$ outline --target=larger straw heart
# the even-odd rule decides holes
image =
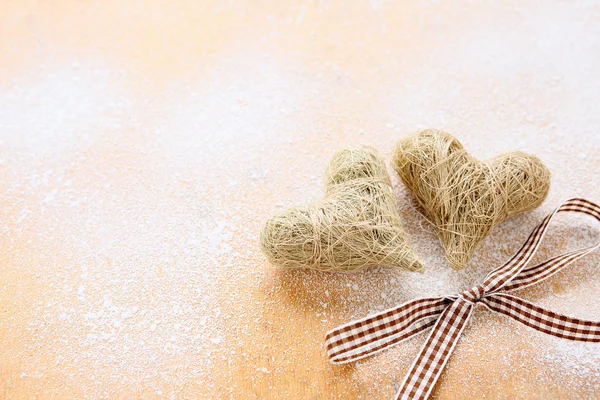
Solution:
[[[394,155],[393,166],[405,184],[415,196],[429,221],[435,226],[445,247],[447,257],[453,268],[462,268],[470,260],[476,247],[489,233],[493,227],[513,215],[536,208],[543,202],[548,193],[550,182],[550,172],[537,157],[518,152],[505,153],[484,163],[468,154],[458,140],[450,135],[441,131],[427,130],[399,142]]]
[[[359,147],[341,151],[332,158],[326,176],[326,194],[324,199],[311,206],[303,208],[293,208],[268,220],[261,234],[261,245],[264,253],[272,263],[284,268],[301,268],[340,272],[356,272],[371,266],[382,265],[417,270],[423,267],[408,245],[385,164],[375,149],[368,147]]]

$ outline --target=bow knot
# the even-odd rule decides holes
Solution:
[[[509,317],[536,330],[565,339],[589,342],[600,342],[600,322],[583,320],[559,314],[507,293],[535,284],[548,278],[576,260],[600,247],[600,242],[588,247],[560,255],[533,266],[528,265],[537,250],[554,215],[560,212],[574,212],[590,215],[600,222],[600,206],[581,198],[575,198],[566,201],[538,225],[518,252],[505,264],[489,273],[482,284],[473,287],[458,295],[417,299],[339,327],[329,332],[326,337],[327,351],[331,362],[335,364],[347,363],[373,355],[431,328],[431,332],[405,378],[394,399],[409,400],[413,399],[424,400],[428,398],[473,312],[473,304],[478,303],[491,310]]]
[[[477,285],[468,290],[464,291],[460,296],[468,302],[472,303],[476,303],[480,301],[484,296],[485,294],[485,290],[483,286],[484,285]]]

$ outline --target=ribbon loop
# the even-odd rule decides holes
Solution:
[[[393,308],[344,325],[329,332],[326,338],[328,356],[333,364],[352,362],[380,352],[432,327],[431,332],[405,378],[395,399],[415,399],[424,400],[428,398],[471,316],[476,302],[493,311],[502,314],[539,331],[558,337],[577,341],[600,342],[600,322],[583,320],[549,311],[505,292],[521,289],[545,280],[576,260],[600,248],[600,241],[593,245],[557,256],[534,266],[528,266],[539,246],[553,217],[559,212],[574,212],[589,215],[600,222],[600,206],[585,199],[575,198],[566,201],[541,221],[518,251],[505,264],[489,273],[483,283],[457,295],[413,300]]]
[[[352,362],[377,353],[389,347],[397,344],[431,327],[444,309],[450,304],[451,300],[443,298],[425,298],[407,302],[396,307],[341,326],[329,332],[326,337],[327,352],[331,362],[335,364],[342,364]]]

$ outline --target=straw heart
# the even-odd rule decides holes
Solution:
[[[465,268],[477,247],[498,224],[515,215],[535,209],[543,203],[549,191],[551,173],[537,157],[517,151],[503,154],[484,162],[470,155],[458,140],[450,134],[435,130],[427,130],[400,140],[394,153],[392,165],[405,185],[414,196],[427,220],[434,226],[445,248],[448,261],[456,269]]]
[[[334,272],[354,273],[376,265],[405,268],[412,271],[422,270],[423,266],[411,248],[404,229],[389,175],[384,161],[376,149],[366,146],[345,148],[332,157],[326,173],[326,192],[324,198],[307,207],[294,207],[268,219],[261,233],[260,240],[262,251],[273,264],[287,269],[300,268]]]
[[[575,341],[600,342],[600,321],[588,321],[555,313],[507,293],[533,285],[550,277],[566,266],[600,247],[600,241],[594,245],[557,256],[534,266],[527,266],[536,252],[552,219],[557,213],[572,212],[590,215],[600,222],[600,206],[584,199],[576,198],[566,201],[547,217],[537,226],[517,253],[505,264],[488,274],[483,283],[460,294],[435,298],[424,298],[411,301],[385,311],[344,325],[329,332],[326,337],[327,352],[331,362],[337,364],[352,362],[377,353],[428,329],[433,327],[426,341],[412,365],[394,399],[427,399],[435,385],[474,309],[477,304],[509,317],[532,328],[554,336]]]

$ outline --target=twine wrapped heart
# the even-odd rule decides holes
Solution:
[[[342,150],[333,157],[326,174],[326,193],[324,199],[309,207],[290,209],[269,219],[266,223],[260,239],[263,252],[272,263],[284,268],[302,268],[338,272],[358,272],[365,268],[378,265],[401,267],[414,271],[424,268],[408,244],[392,189],[390,178],[383,160],[375,149],[366,146]]]
[[[575,198],[566,201],[545,218],[533,231],[518,252],[502,266],[490,272],[482,283],[459,294],[439,297],[417,299],[353,322],[341,326],[327,333],[326,338],[327,353],[331,362],[335,364],[349,363],[378,353],[418,334],[432,329],[404,379],[394,399],[411,400],[427,400],[478,304],[539,331],[557,337],[570,340],[588,342],[600,342],[600,321],[590,321],[564,315],[548,310],[508,293],[536,284],[548,278],[578,259],[600,248],[600,241],[590,246],[559,255],[534,266],[528,265],[539,247],[551,221],[557,213],[568,212],[588,215],[600,222],[600,206],[585,199]]]
[[[521,152],[505,153],[486,162],[481,162],[467,153],[457,139],[443,131],[427,130],[400,141],[395,151],[392,164],[402,180],[416,198],[426,217],[435,227],[445,248],[448,261],[456,269],[463,268],[471,258],[477,246],[497,224],[514,215],[537,208],[545,199],[548,193],[550,182],[550,172],[538,158]]]

